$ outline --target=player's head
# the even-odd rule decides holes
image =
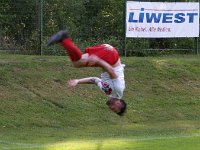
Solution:
[[[124,100],[115,98],[111,98],[107,101],[106,105],[107,104],[110,110],[116,113],[121,116],[123,116],[124,112],[125,114],[126,108],[126,104]]]

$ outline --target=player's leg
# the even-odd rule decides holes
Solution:
[[[61,43],[61,44],[66,50],[69,55],[71,60],[75,67],[85,67],[85,58],[88,56],[82,55],[82,54],[80,50],[73,42],[69,37],[67,30],[62,30],[51,36],[48,42],[48,45],[51,45],[55,43]]]
[[[61,42],[60,42],[61,44],[66,50],[69,55],[72,62],[75,62],[81,59],[82,58],[82,54],[80,50],[73,42],[70,38],[63,38]]]

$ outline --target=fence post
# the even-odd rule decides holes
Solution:
[[[198,56],[199,52],[199,38],[197,36],[196,41],[196,53]]]
[[[125,6],[124,11],[124,24],[123,22],[124,26],[124,45],[123,43],[124,54],[125,58],[127,56],[126,51],[126,4],[127,0],[124,0],[124,8]]]
[[[199,53],[199,37],[195,38],[198,40],[196,40],[197,44],[196,46],[197,48],[197,56]],[[200,1],[198,0],[199,4],[200,7]],[[199,9],[199,13],[200,15],[200,11]],[[199,19],[200,21],[200,18]],[[200,25],[199,26],[200,28]]]
[[[40,0],[40,19],[39,17],[40,21],[40,55],[43,55],[43,45],[42,41],[43,37],[43,0]]]

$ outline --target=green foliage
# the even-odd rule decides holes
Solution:
[[[124,18],[125,0],[51,0],[23,0],[17,1],[5,0],[1,0],[0,5],[0,27],[1,36],[0,38],[1,42],[0,49],[15,50],[19,50],[23,53],[28,54],[55,54],[59,55],[64,54],[62,48],[57,46],[55,50],[54,47],[48,48],[46,45],[48,37],[61,29],[68,28],[71,36],[74,41],[79,41],[81,48],[96,44],[105,43],[114,44],[122,56],[124,53]],[[139,56],[146,56],[152,53],[155,55],[160,54],[160,52],[150,52],[145,49],[182,49],[193,50],[195,43],[193,38],[182,39],[137,39],[128,39],[126,47],[128,56],[136,55]],[[43,52],[39,51],[42,46]],[[173,3],[173,0],[169,1]]]
[[[12,1],[8,0],[4,0],[0,2],[2,8],[0,12],[1,38],[3,49],[20,50],[24,51],[35,50],[37,51],[39,48],[39,38],[38,27],[39,25],[36,13],[37,9],[37,5],[36,1],[33,1],[21,0],[17,2]],[[31,53],[35,53],[34,51]]]
[[[128,39],[126,42],[127,56],[156,56],[176,54],[190,54],[194,52],[195,40],[194,38],[178,38],[172,39],[168,38],[152,39],[142,39],[138,38],[136,39]]]

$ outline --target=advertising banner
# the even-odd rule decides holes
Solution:
[[[137,37],[150,38],[185,37],[199,37],[199,3],[191,2],[174,2],[170,3],[164,2],[143,2],[127,1],[126,6],[126,37]]]

